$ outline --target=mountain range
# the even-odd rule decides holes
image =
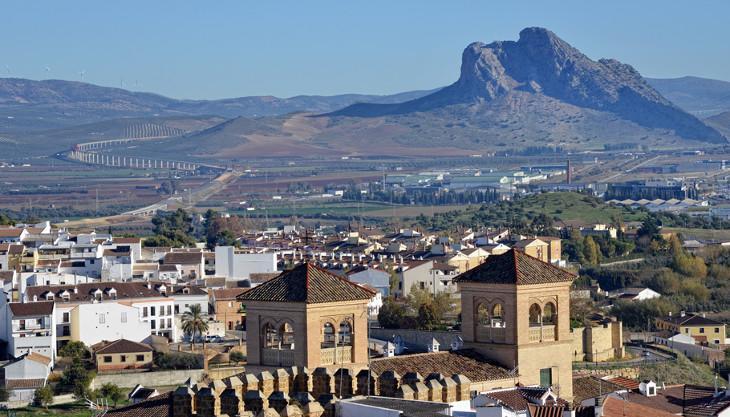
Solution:
[[[576,149],[594,149],[617,143],[640,143],[655,147],[683,147],[688,143],[725,143],[730,127],[730,109],[730,83],[693,77],[670,79],[645,79],[629,65],[610,59],[592,60],[545,28],[528,28],[520,32],[519,40],[469,44],[463,52],[459,79],[448,87],[383,96],[349,94],[334,96],[302,96],[283,98],[264,96],[214,100],[178,100],[158,95],[59,80],[35,81],[11,78],[0,79],[0,152],[5,144],[46,143],[53,149],[65,149],[80,138],[112,137],[120,132],[139,131],[138,125],[164,125],[161,131],[180,129],[182,136],[141,146],[135,152],[171,152],[200,159],[240,159],[259,156],[409,155],[460,155],[540,146]],[[695,116],[712,116],[704,122]]]

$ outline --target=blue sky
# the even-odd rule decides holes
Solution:
[[[380,94],[437,87],[451,83],[457,78],[461,51],[469,42],[517,39],[519,30],[528,26],[545,26],[592,58],[612,57],[635,66],[643,75],[657,77],[691,75],[730,80],[730,46],[727,19],[730,14],[730,2],[723,0],[702,2],[637,0],[585,1],[464,1],[390,0],[228,1],[224,0],[198,1],[3,0],[0,15],[0,75],[38,79],[80,79],[80,71],[85,70],[84,81],[136,90],[151,91],[178,98],[215,98],[255,95],[335,94],[351,92]]]

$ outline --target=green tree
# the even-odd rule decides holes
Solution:
[[[34,397],[33,401],[36,406],[40,406],[48,409],[48,406],[53,403],[54,396],[53,391],[49,385],[46,385],[37,389],[36,389],[34,393]]]
[[[74,359],[84,359],[88,355],[88,351],[86,347],[83,342],[77,341],[70,341],[62,347],[58,352],[60,356],[66,357]]]
[[[182,317],[182,328],[186,335],[191,336],[191,350],[194,351],[196,335],[203,335],[208,329],[208,325],[202,315],[200,304],[192,304]]]
[[[432,330],[436,323],[436,319],[433,308],[431,304],[423,304],[419,306],[418,313],[418,325],[420,329],[428,330]]]
[[[406,315],[406,311],[404,306],[395,302],[390,296],[385,301],[378,314],[378,320],[381,326],[387,329],[396,329],[401,327],[401,324]]]
[[[241,362],[245,360],[245,356],[242,352],[238,351],[231,351],[229,354],[229,360],[236,363]]]
[[[86,397],[88,393],[90,384],[94,377],[94,373],[87,370],[80,358],[74,358],[72,363],[62,374],[59,385],[56,387],[62,392],[72,392],[77,399],[82,399]]]
[[[114,384],[110,383],[105,383],[107,384],[103,384],[100,390],[101,396],[112,402],[114,407],[116,407],[117,403],[123,399],[125,395],[124,394],[120,387]]]
[[[601,253],[599,247],[591,236],[586,236],[583,241],[583,253],[586,263],[592,265],[596,265],[600,263],[601,259]]]

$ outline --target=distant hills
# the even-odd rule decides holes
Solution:
[[[232,160],[263,156],[294,157],[352,155],[385,155],[392,156],[463,155],[492,151],[508,152],[538,146],[572,149],[601,149],[605,144],[640,143],[655,147],[682,147],[690,143],[724,144],[730,131],[730,82],[690,77],[674,79],[645,79],[629,65],[610,59],[592,60],[545,28],[528,28],[520,32],[518,41],[474,42],[463,51],[459,79],[447,87],[382,96],[353,94],[330,96],[299,96],[287,98],[257,96],[215,100],[183,100],[78,82],[54,80],[38,81],[0,77],[0,153],[10,145],[24,152],[49,153],[62,150],[79,141],[140,131],[181,132],[178,138],[142,144],[134,152],[169,153],[201,159]],[[705,123],[696,116],[711,116]],[[23,144],[46,145],[23,148]]]
[[[134,92],[118,88],[104,87],[76,81],[50,80],[38,81],[14,78],[0,78],[0,132],[47,129],[125,117],[188,116],[213,115],[227,118],[275,116],[295,112],[330,112],[358,102],[396,103],[426,95],[433,91],[414,91],[388,95],[347,94],[331,96],[302,95],[289,98],[279,98],[271,96],[253,96],[216,100],[178,100],[151,93]]]
[[[726,111],[730,111],[730,82],[689,76],[671,79],[659,79],[647,78],[647,82],[657,90],[665,97],[681,108],[701,118],[709,117]]]

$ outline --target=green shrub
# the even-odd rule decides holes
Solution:
[[[191,369],[203,369],[203,355],[178,352],[172,352],[170,353],[163,353],[155,356],[154,361],[155,365],[159,368],[168,370]]]

